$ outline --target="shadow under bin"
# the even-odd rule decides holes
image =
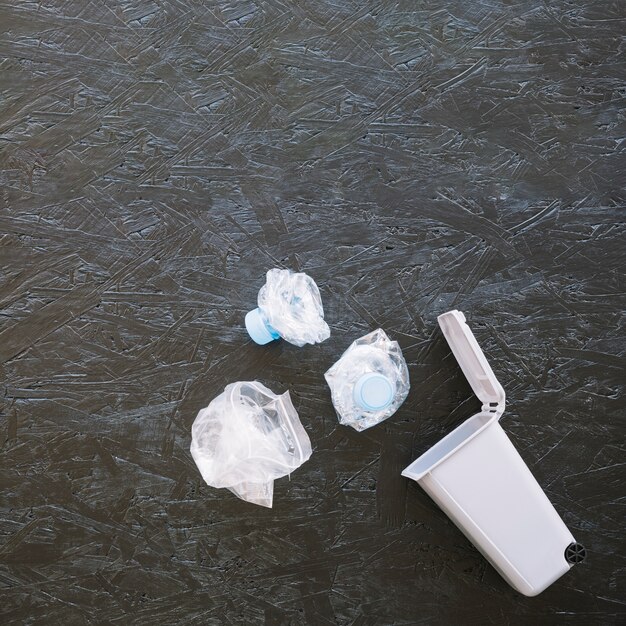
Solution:
[[[505,408],[505,394],[461,312],[453,310],[438,317],[438,322],[453,353],[475,393],[483,404],[482,411],[467,420],[408,466],[401,475],[416,480],[429,495],[512,587],[526,596],[536,596],[569,570],[573,564],[584,559],[584,548],[576,542],[501,426],[499,420]]]

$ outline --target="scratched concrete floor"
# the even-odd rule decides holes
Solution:
[[[3,624],[354,624],[624,624],[623,462],[624,222],[624,4],[612,1],[422,2],[128,0],[5,2],[0,10],[0,123],[1,409],[0,618]],[[464,310],[509,397],[503,424],[573,533],[587,548],[590,558],[537,598],[523,598],[508,587],[418,486],[400,477],[400,469],[479,408],[436,326],[436,315],[453,307]],[[315,448],[313,458],[290,478],[277,481],[274,510],[255,507],[203,484],[188,451],[192,419],[228,382],[258,378],[278,392],[289,390]],[[380,326],[400,342],[409,363],[413,390],[401,410],[384,425],[360,434],[337,424],[322,374],[354,338]],[[319,282],[333,335],[324,345],[300,349],[280,343],[263,348],[251,344],[241,323],[268,269],[275,266],[306,270]]]

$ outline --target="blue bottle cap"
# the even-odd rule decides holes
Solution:
[[[369,373],[360,377],[356,383],[353,392],[354,401],[363,409],[373,411],[377,411],[385,409],[392,403],[395,393],[395,388],[391,381],[384,375],[377,373]]]
[[[258,344],[263,345],[281,337],[266,321],[259,308],[256,308],[245,315],[245,325],[250,337]]]

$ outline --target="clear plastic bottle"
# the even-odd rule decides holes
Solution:
[[[305,273],[295,273],[287,269],[272,269],[267,272],[265,285],[260,289],[258,296],[258,308],[248,312],[245,318],[246,328],[251,338],[257,343],[263,345],[281,337],[290,343],[301,347],[306,344],[320,343],[330,337],[330,330],[324,319],[324,313],[319,290],[313,279]]]
[[[311,443],[287,392],[278,396],[258,381],[244,381],[230,384],[208,406],[199,412],[192,426],[191,454],[207,484],[216,488],[227,488],[241,499],[266,507],[272,507],[274,480],[289,474],[302,465],[311,455]]]
[[[382,329],[378,329],[353,342],[336,363],[326,372],[325,377],[330,388],[333,403],[341,424],[348,425],[359,431],[372,427],[393,415],[405,400],[410,387],[408,369],[400,348],[396,341],[391,341]]]

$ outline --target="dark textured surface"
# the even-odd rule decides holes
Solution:
[[[624,623],[623,481],[624,223],[623,202],[624,4],[619,2],[264,2],[3,0],[0,18],[0,158],[2,191],[0,213],[2,425],[0,615],[3,624],[581,624]],[[509,397],[503,425],[589,557],[544,593],[530,600],[512,592],[417,485],[399,477],[402,467],[479,408],[436,326],[436,315],[451,308],[463,309]],[[289,389],[314,446],[313,458],[290,478],[277,481],[274,510],[258,508],[203,484],[188,452],[193,417],[229,382],[257,377],[278,393]],[[322,374],[354,338],[380,326],[402,344],[413,383],[408,400],[392,420],[361,434],[337,424]],[[303,269],[319,282],[333,335],[324,345],[299,349],[279,342],[263,349],[250,343],[242,324],[267,267]]]

